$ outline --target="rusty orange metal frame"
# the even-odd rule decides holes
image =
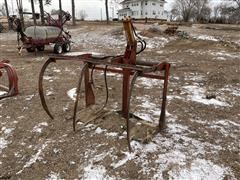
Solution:
[[[77,88],[77,96],[75,101],[73,117],[73,126],[74,132],[76,129],[76,116],[78,104],[83,79],[84,77],[85,89],[85,97],[86,107],[95,104],[95,97],[93,91],[93,85],[91,77],[90,68],[93,72],[94,69],[104,71],[105,82],[107,94],[106,101],[102,109],[106,106],[108,99],[108,90],[106,77],[108,71],[116,73],[119,73],[123,75],[122,86],[122,104],[121,115],[126,119],[127,129],[127,138],[129,151],[133,150],[132,149],[130,143],[130,132],[129,119],[130,113],[129,113],[131,97],[132,91],[137,77],[144,77],[163,80],[164,81],[162,97],[162,103],[160,116],[159,121],[159,130],[163,129],[165,125],[165,114],[167,95],[168,78],[169,74],[170,64],[166,62],[161,63],[140,61],[136,60],[137,50],[137,42],[135,39],[136,34],[134,28],[130,19],[125,19],[123,22],[126,34],[127,40],[127,44],[124,55],[116,56],[112,56],[98,57],[91,54],[84,54],[77,56],[55,55],[51,55],[42,68],[39,78],[39,92],[41,100],[42,106],[49,116],[53,119],[53,116],[50,112],[45,100],[43,90],[43,79],[44,73],[46,69],[49,64],[58,60],[73,60],[80,61],[84,63],[80,76]],[[155,72],[162,72],[162,74],[157,73]],[[142,43],[143,47],[145,45]],[[138,51],[141,52],[142,50]]]
[[[0,96],[0,100],[1,99],[8,97],[13,96],[18,94],[18,79],[16,71],[9,63],[9,61],[4,60],[0,61],[0,80],[2,76],[1,68],[3,71],[3,69],[7,72],[8,82],[8,87],[6,87],[0,84],[0,86],[5,92],[6,90],[6,93]]]

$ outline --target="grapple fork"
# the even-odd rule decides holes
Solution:
[[[41,99],[42,104],[44,109],[51,118],[53,118],[46,104],[44,96],[42,84],[43,76],[44,72],[49,64],[58,60],[74,60],[83,62],[84,65],[81,72],[77,88],[77,96],[75,102],[73,116],[73,126],[74,132],[76,129],[76,117],[80,95],[83,78],[85,85],[85,97],[86,107],[95,104],[95,97],[92,89],[93,83],[93,78],[92,78],[94,70],[99,70],[104,72],[104,78],[106,89],[106,100],[104,104],[97,113],[102,110],[107,104],[108,98],[108,93],[107,72],[119,73],[123,75],[122,86],[122,106],[120,115],[126,119],[127,131],[127,139],[129,151],[133,151],[130,144],[131,139],[130,136],[130,107],[131,97],[135,82],[138,77],[143,77],[162,80],[164,81],[162,99],[161,113],[160,113],[158,129],[160,130],[164,129],[165,125],[165,114],[167,95],[168,78],[169,74],[170,64],[166,62],[158,62],[140,61],[136,59],[137,55],[141,53],[146,47],[145,41],[140,38],[137,34],[130,18],[123,19],[123,24],[127,41],[127,44],[124,55],[99,57],[91,54],[82,54],[77,56],[59,55],[51,55],[47,62],[43,66],[39,78],[39,91]],[[141,46],[140,50],[137,51],[137,45],[139,42]],[[162,72],[161,75],[156,72]],[[89,71],[91,68],[91,74]]]

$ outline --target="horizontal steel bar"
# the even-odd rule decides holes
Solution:
[[[164,80],[165,78],[164,76],[148,73],[140,73],[142,74],[138,74],[140,75],[138,76],[145,77],[153,79],[157,79]],[[107,71],[115,73],[123,74],[123,70],[112,68],[108,68]],[[103,70],[106,68],[100,67],[95,67],[96,70]],[[131,72],[131,75],[135,74],[133,73],[135,72]]]
[[[160,64],[159,63],[151,62],[137,61],[138,64],[136,65],[135,65],[127,64],[113,63],[108,59],[113,59],[111,58],[103,59],[99,59],[99,60],[91,58],[91,54],[83,54],[78,56],[73,56],[55,55],[50,55],[49,57],[56,60],[76,60],[85,62],[94,64],[95,65],[106,65],[110,66],[123,68],[145,72],[152,72],[156,71],[156,65]],[[139,65],[150,66],[148,67],[144,67],[136,66],[138,65],[139,63]]]

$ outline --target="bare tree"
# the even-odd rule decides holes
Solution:
[[[9,30],[10,28],[11,30],[11,25],[9,13],[8,8],[7,0],[5,0],[5,9],[8,21]]]
[[[221,7],[218,5],[214,7],[213,10],[213,16],[214,14],[213,18],[213,22],[217,23],[216,22],[217,20],[220,15],[220,13]]]
[[[24,23],[23,10],[23,5],[22,0],[17,0],[16,3],[17,1],[17,6],[20,19],[21,25],[21,26],[24,30]]]
[[[50,5],[52,1],[53,0],[45,0],[45,4],[48,5]]]
[[[239,8],[240,6],[240,0],[229,0],[227,1],[234,2]]]
[[[223,2],[222,4],[219,5],[220,18],[219,16],[217,20],[219,23],[240,23],[240,0],[228,0],[228,4],[227,2]]]
[[[31,0],[32,16],[32,17],[34,21],[34,25],[38,24],[36,22],[35,8],[34,5],[34,0]]]
[[[233,5],[233,9],[234,9],[231,16],[232,20],[236,23],[240,23],[240,0],[232,0],[236,3]]]
[[[80,18],[80,20],[84,21],[87,16],[86,12],[84,10],[80,10],[78,13],[78,14]]]
[[[171,13],[170,21],[171,19],[171,21],[179,19],[180,13],[178,9],[179,8],[174,7],[172,8],[170,13]]]
[[[44,15],[44,11],[43,0],[38,0],[39,4],[40,13],[41,23],[43,26],[45,24]],[[45,5],[50,5],[51,4],[51,0],[45,0]]]
[[[59,0],[59,11],[60,9],[59,18],[60,22],[62,22],[62,2],[63,1]]]
[[[180,13],[182,17],[183,21],[185,21],[185,22],[189,21],[192,16],[193,12],[194,9],[196,4],[197,4],[197,0],[175,0],[174,6]]]
[[[108,9],[109,11],[108,6],[108,0],[105,0],[105,4],[106,14],[106,18],[108,24],[109,22],[109,13]]]
[[[4,4],[0,4],[0,13],[2,16],[6,16],[5,5]]]
[[[44,25],[45,24],[44,15],[44,11],[43,0],[39,0],[39,4],[40,14],[41,24]]]
[[[209,0],[200,0],[196,1],[196,2],[193,12],[193,16],[195,20],[195,21],[200,22],[204,21],[209,20],[210,17],[209,17],[211,13],[211,8],[209,6]]]
[[[76,25],[75,10],[75,0],[72,0],[72,21],[73,25]]]

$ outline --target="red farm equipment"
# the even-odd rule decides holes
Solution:
[[[59,54],[63,52],[69,52],[71,49],[71,42],[70,40],[71,36],[68,32],[64,30],[63,25],[72,18],[70,14],[66,12],[62,12],[61,14],[62,18],[57,20],[54,19],[50,14],[46,13],[46,19],[47,25],[43,26],[33,26],[27,27],[24,32],[21,25],[20,19],[18,19],[14,22],[17,24],[18,40],[18,45],[19,53],[21,53],[22,49],[26,49],[29,52],[35,52],[36,50],[40,51],[44,51],[46,45],[54,44],[54,53]],[[22,45],[20,45],[20,40],[22,43]]]
[[[118,111],[121,116],[126,119],[127,140],[128,144],[129,151],[131,151],[131,147],[130,143],[131,139],[130,134],[130,117],[134,116],[134,114],[130,113],[131,97],[135,82],[138,77],[145,77],[147,78],[163,80],[162,104],[161,109],[158,126],[157,127],[157,131],[164,129],[165,125],[165,114],[167,94],[168,79],[170,64],[166,62],[159,62],[141,61],[136,59],[137,55],[141,53],[146,47],[146,42],[137,35],[134,27],[130,19],[126,18],[128,19],[123,20],[123,24],[125,32],[127,39],[127,44],[124,55],[108,56],[96,56],[90,53],[88,54],[81,54],[77,56],[59,55],[51,55],[42,68],[39,77],[39,93],[41,100],[42,105],[47,114],[53,119],[53,116],[50,111],[47,105],[44,94],[43,85],[43,81],[44,73],[49,65],[50,64],[62,60],[66,61],[73,60],[80,61],[84,63],[80,76],[79,81],[76,92],[77,93],[73,113],[73,130],[76,131],[76,126],[77,122],[76,118],[78,107],[81,89],[83,83],[85,88],[85,101],[86,107],[88,107],[95,104],[95,97],[93,89],[93,80],[92,74],[93,70],[99,70],[104,72],[104,78],[106,89],[106,98],[105,102],[98,112],[104,109],[106,106],[109,98],[108,93],[107,72],[117,73],[123,75],[122,82],[122,109]],[[137,49],[137,43],[140,43],[141,49]],[[84,78],[84,83],[82,82]]]
[[[16,71],[9,63],[9,61],[3,60],[1,61],[0,62],[0,99],[2,99],[8,97],[13,96],[18,94],[18,80]]]

